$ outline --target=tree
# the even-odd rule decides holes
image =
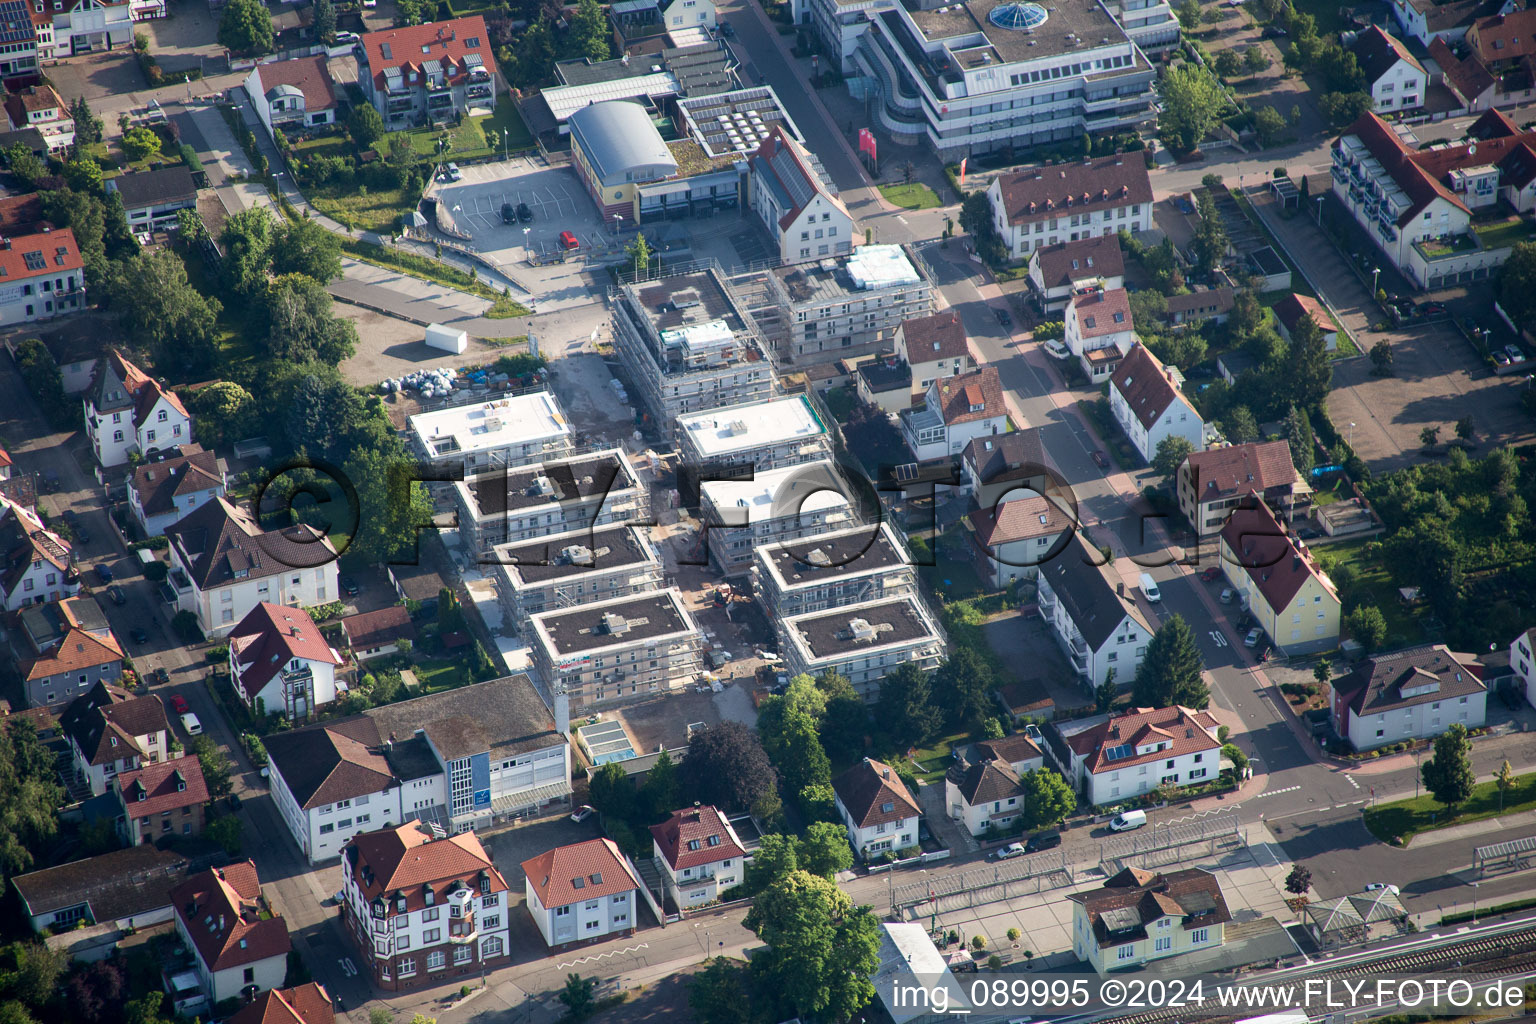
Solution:
[[[1260,436],[1260,429],[1254,416],[1246,405],[1237,405],[1230,409],[1222,421],[1223,431],[1227,439],[1237,445],[1257,440]]]
[[[1194,248],[1199,272],[1203,275],[1208,275],[1222,264],[1228,245],[1228,238],[1221,218],[1209,191],[1201,191],[1197,201],[1199,224],[1194,241]]]
[[[1283,432],[1289,446],[1293,464],[1297,471],[1304,479],[1309,476],[1314,464],[1314,450],[1315,446],[1309,418],[1304,409],[1292,404],[1289,409],[1285,422]]]
[[[606,819],[611,818],[625,820],[633,816],[635,805],[635,790],[628,777],[617,763],[611,762],[600,766],[589,780],[589,797],[593,807]]]
[[[797,845],[798,862],[803,870],[830,880],[839,872],[847,870],[853,865],[853,854],[845,825],[826,822],[817,822],[810,825]]]
[[[1165,621],[1148,644],[1145,656],[1137,671],[1133,692],[1137,706],[1159,708],[1180,705],[1199,710],[1206,707],[1209,701],[1209,692],[1203,679],[1203,665],[1193,632],[1181,615],[1174,614]]]
[[[19,179],[30,189],[35,189],[39,183],[49,172],[47,165],[23,143],[17,142],[5,150],[6,166],[10,173]]]
[[[650,269],[653,258],[653,252],[642,231],[637,234],[633,242],[625,250],[628,257],[629,265],[633,270],[637,280],[647,275]]]
[[[829,698],[821,726],[821,736],[825,749],[831,756],[840,760],[850,759],[862,750],[869,723],[869,705],[857,694],[839,695]]]
[[[1256,75],[1267,69],[1271,65],[1271,60],[1264,52],[1260,46],[1250,46],[1244,53],[1243,63],[1246,70],[1252,75]],[[1296,108],[1299,114],[1299,107]]]
[[[1394,358],[1392,349],[1389,343],[1384,339],[1377,342],[1370,350],[1370,358],[1373,364],[1373,373],[1378,376],[1390,376],[1393,371],[1393,364]]]
[[[1505,798],[1505,794],[1516,786],[1517,782],[1511,762],[1506,758],[1502,763],[1496,775],[1495,783],[1500,795],[1500,813],[1503,813]]]
[[[1439,427],[1433,427],[1427,426],[1422,428],[1419,435],[1419,439],[1424,448],[1431,448],[1438,444],[1440,429]]]
[[[755,893],[763,891],[780,879],[799,870],[799,848],[794,837],[770,832],[760,840],[759,848],[746,868],[746,882],[749,890]]]
[[[243,429],[253,400],[249,392],[238,384],[227,381],[220,381],[187,393],[183,399],[196,420],[198,438],[211,448],[232,443],[246,436]]]
[[[1234,77],[1241,71],[1241,60],[1235,52],[1229,49],[1220,52],[1215,58],[1213,64],[1216,73],[1225,80]]]
[[[165,248],[143,251],[129,260],[114,264],[105,286],[111,307],[120,313],[123,327],[150,351],[155,363],[163,370],[178,366],[197,373],[212,366],[217,352],[215,330],[221,306],[217,299],[202,296],[190,283],[181,256]]]
[[[560,1002],[567,1006],[569,1018],[579,1020],[592,1012],[596,1005],[595,990],[597,982],[596,978],[583,978],[579,973],[569,973],[563,988],[558,997]]]
[[[951,649],[950,656],[934,673],[934,683],[937,690],[936,701],[946,713],[948,723],[953,727],[973,725],[995,709],[989,695],[996,682],[992,667],[970,646],[957,646]]]
[[[368,149],[379,139],[384,136],[386,130],[382,115],[370,104],[365,102],[354,105],[347,121],[347,131],[360,151]]]
[[[1029,820],[1031,828],[1048,827],[1058,824],[1075,810],[1077,802],[1072,786],[1064,777],[1053,771],[1042,768],[1029,770],[1021,779],[1025,794],[1025,813]]]
[[[224,9],[217,35],[217,42],[238,56],[258,56],[271,52],[274,41],[274,32],[271,16],[264,4],[257,0],[229,0]]]
[[[1513,248],[1509,258],[1500,269],[1497,291],[1499,304],[1521,328],[1529,326],[1536,320],[1536,242],[1519,242]]]
[[[271,245],[272,270],[275,275],[302,274],[325,286],[342,275],[340,238],[312,219],[300,219],[280,227]]]
[[[203,830],[202,838],[217,844],[231,857],[238,856],[243,848],[243,827],[239,818],[233,814],[210,819]]]
[[[1302,316],[1292,330],[1285,368],[1285,384],[1293,402],[1301,408],[1321,408],[1331,386],[1332,368],[1321,329],[1311,316]]]
[[[684,792],[705,803],[713,804],[727,810],[749,809],[763,796],[774,791],[777,784],[777,774],[756,735],[742,723],[731,721],[723,721],[698,731],[690,743],[688,756],[680,765]]]
[[[1188,32],[1192,32],[1199,27],[1201,10],[1198,0],[1186,0],[1177,7],[1177,15],[1181,28]]]
[[[260,308],[264,322],[266,354],[272,359],[295,363],[317,362],[334,367],[355,353],[357,341],[356,327],[352,321],[334,316],[332,299],[321,282],[302,274],[287,274],[271,280]]]
[[[1475,432],[1475,428],[1473,419],[1470,415],[1466,415],[1457,420],[1454,427],[1457,438],[1466,441],[1470,441],[1473,437]]]
[[[70,188],[80,192],[95,193],[101,191],[103,184],[103,170],[96,161],[88,157],[78,157],[67,162],[63,169],[63,175]]]
[[[1422,764],[1422,776],[1425,787],[1441,804],[1453,809],[1470,798],[1475,786],[1475,775],[1471,760],[1471,743],[1466,727],[1460,723],[1454,723],[1434,740],[1434,756]]]
[[[1286,120],[1275,107],[1264,106],[1257,109],[1254,113],[1254,126],[1260,138],[1261,144],[1268,146],[1278,139],[1286,131]]]
[[[1331,92],[1323,95],[1319,102],[1319,111],[1332,127],[1337,128],[1345,127],[1373,109],[1374,101],[1370,94],[1365,92]]]
[[[739,962],[719,957],[711,957],[705,963],[705,968],[687,980],[689,1005],[695,1024],[765,1024],[779,1018],[765,1015],[767,1000],[759,998],[752,989],[750,973]]]
[[[370,1024],[393,1024],[394,1017],[392,1012],[387,1007],[379,1006],[375,1006],[369,1009],[368,1020]]]
[[[265,206],[254,206],[230,215],[226,220],[220,238],[220,243],[225,255],[221,265],[225,282],[229,288],[246,301],[253,301],[262,296],[271,264],[271,250],[277,231],[271,215]]]
[[[363,560],[376,562],[397,559],[414,561],[419,532],[430,524],[433,512],[431,498],[400,441],[393,437],[379,438],[377,443],[356,446],[344,460],[343,468],[357,488],[360,511],[358,529],[348,550]],[[378,403],[377,397],[371,397],[370,403]]]
[[[81,1024],[116,1024],[123,1004],[129,992],[127,977],[121,958],[115,958],[95,962],[74,974],[66,984],[64,1002],[68,1012],[68,1019]]]
[[[754,959],[754,967],[771,991],[778,992],[801,1018],[848,1020],[872,1000],[875,992],[870,978],[879,961],[880,928],[869,907],[854,908],[851,900],[829,880],[798,870],[775,883],[757,897],[744,923],[771,948]]]
[[[15,970],[8,978],[10,992],[28,1006],[42,1008],[52,1000],[61,978],[69,967],[70,959],[64,951],[51,948],[42,942],[24,942],[14,945]]]
[[[1118,695],[1118,686],[1115,680],[1115,671],[1112,667],[1106,674],[1106,678],[1095,690],[1095,710],[1100,713],[1108,712],[1112,707]]]
[[[161,139],[154,131],[146,127],[139,126],[131,128],[121,136],[120,143],[125,154],[130,161],[140,161],[161,151]]]
[[[937,733],[943,719],[942,711],[934,704],[930,676],[912,662],[905,662],[886,675],[881,683],[878,712],[888,728],[893,739],[903,746],[918,746]]]
[[[610,56],[609,32],[607,19],[598,0],[579,0],[567,34],[567,51],[572,58],[585,58],[594,63],[608,60]]]
[[[312,27],[315,37],[328,43],[334,39],[337,28],[337,14],[333,3],[329,0],[315,0]]]
[[[1171,480],[1177,472],[1178,468],[1195,450],[1193,444],[1185,437],[1175,435],[1163,439],[1157,446],[1152,464],[1154,471],[1167,480]]]
[[[1321,687],[1329,683],[1331,679],[1332,669],[1329,659],[1323,658],[1314,666],[1313,677],[1316,684]]]
[[[231,762],[227,756],[210,737],[205,734],[192,739],[191,752],[197,756],[210,797],[217,798],[227,795],[232,791],[231,774]]]
[[[1159,116],[1159,129],[1163,143],[1176,152],[1183,153],[1194,151],[1218,121],[1224,98],[1220,89],[1205,70],[1187,62],[1166,73],[1162,82],[1163,110]]]
[[[1286,890],[1298,896],[1303,894],[1311,887],[1311,873],[1309,869],[1300,864],[1295,864],[1287,876],[1284,883]]]
[[[1235,744],[1225,743],[1221,750],[1221,757],[1232,761],[1238,774],[1242,774],[1249,764],[1249,759],[1244,751]]]
[[[83,94],[70,103],[70,113],[75,125],[75,140],[77,146],[93,144],[102,141],[104,125],[103,121],[93,113]]]
[[[12,718],[0,732],[0,879],[24,872],[32,867],[34,853],[56,834],[58,826],[56,809],[64,802],[64,794],[50,765],[52,757],[39,741],[34,727],[29,721]]]
[[[677,765],[666,751],[662,749],[647,775],[642,791],[642,796],[648,807],[652,817],[658,818],[668,815],[679,806],[679,783]]]
[[[1376,651],[1385,643],[1387,631],[1386,621],[1380,610],[1373,605],[1364,605],[1354,609],[1345,617],[1345,629],[1349,636],[1363,647],[1367,653]]]

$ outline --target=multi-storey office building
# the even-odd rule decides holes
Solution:
[[[489,560],[498,545],[643,518],[646,495],[621,448],[587,453],[558,463],[543,463],[514,470],[491,470],[452,484],[461,528],[477,558]]]
[[[408,427],[414,449],[433,466],[461,465],[467,475],[500,466],[514,467],[559,459],[573,447],[573,430],[556,397],[548,391],[537,391],[476,404],[454,407],[410,416]]]
[[[917,260],[900,245],[868,245],[859,247],[848,256],[776,268],[765,275],[769,291],[778,304],[786,329],[779,342],[778,358],[794,366],[813,365],[865,354],[890,345],[893,335],[903,321],[928,314],[932,307],[932,285],[918,269]]]
[[[875,526],[860,526],[823,534],[802,541],[773,543],[755,548],[752,575],[753,588],[771,618],[782,618],[914,594],[916,573],[906,548],[887,521]]]
[[[828,459],[831,453],[826,426],[805,394],[762,402],[713,410],[678,418],[677,436],[680,465],[704,471],[733,466],[749,466],[759,472]]]
[[[661,560],[646,531],[634,526],[616,524],[595,529],[584,529],[516,544],[502,545],[495,549],[500,600],[510,621],[520,626],[531,616],[545,612],[660,589],[665,579]]]
[[[815,676],[831,671],[844,675],[867,701],[878,700],[880,681],[898,666],[911,661],[924,670],[936,668],[943,659],[947,645],[944,635],[924,603],[913,594],[902,598],[874,601],[790,617],[779,621],[780,650],[791,676],[803,673]]]
[[[747,475],[731,480],[713,480],[700,484],[701,543],[706,547],[710,563],[726,576],[745,574],[751,564],[754,549],[764,544],[798,540],[857,523],[849,488],[832,462],[823,461]]]

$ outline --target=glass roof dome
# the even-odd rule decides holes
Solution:
[[[1001,28],[1013,30],[1027,30],[1037,28],[1048,20],[1048,14],[1044,7],[1039,4],[1031,2],[1010,2],[997,5],[989,13],[988,18],[995,25]]]

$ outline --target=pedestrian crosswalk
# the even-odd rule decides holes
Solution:
[[[1266,791],[1257,795],[1254,799],[1261,799],[1267,797],[1288,793],[1302,789],[1301,785],[1293,785],[1293,786],[1271,791]]]

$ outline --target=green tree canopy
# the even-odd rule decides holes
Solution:
[[[1497,289],[1499,304],[1519,326],[1526,327],[1536,323],[1536,242],[1519,242],[1513,248],[1509,258],[1500,269]]]
[[[1194,445],[1185,437],[1174,435],[1165,438],[1158,443],[1152,462],[1152,469],[1166,480],[1172,480],[1179,467],[1187,457],[1195,452]]]
[[[567,51],[572,58],[584,58],[594,63],[608,60],[611,56],[609,23],[598,0],[579,0],[567,34]]]
[[[271,16],[265,5],[258,0],[228,0],[224,8],[217,35],[218,42],[237,56],[259,56],[272,51],[274,42],[274,30]]]
[[[1434,756],[1422,764],[1422,775],[1425,788],[1441,803],[1449,807],[1455,807],[1467,801],[1472,795],[1476,780],[1471,758],[1471,743],[1466,727],[1460,723],[1454,723],[1434,740]]]
[[[1203,664],[1193,632],[1182,616],[1175,614],[1165,620],[1148,645],[1146,654],[1137,672],[1133,690],[1137,706],[1160,708],[1181,705],[1198,710],[1206,707],[1209,701],[1209,691],[1203,679]]]
[[[162,143],[160,137],[152,130],[146,127],[137,126],[129,128],[122,136],[120,142],[125,155],[132,161],[139,161],[160,152]]]
[[[1161,90],[1164,108],[1159,117],[1159,130],[1163,141],[1170,149],[1181,153],[1195,150],[1219,119],[1224,99],[1220,89],[1207,71],[1191,63],[1185,63],[1164,74]]]
[[[726,810],[749,809],[766,793],[774,792],[777,785],[777,774],[757,736],[740,722],[724,721],[696,732],[690,743],[688,757],[680,764],[684,795]]]
[[[804,835],[797,844],[797,858],[800,866],[803,870],[831,880],[838,872],[848,870],[853,865],[853,854],[845,825],[826,822],[815,822],[808,826]]]
[[[944,710],[948,724],[953,727],[973,727],[985,716],[995,713],[995,707],[991,699],[991,691],[997,683],[992,668],[974,648],[969,646],[954,646],[948,658],[934,673],[933,680],[938,705]]]
[[[260,310],[264,322],[266,351],[270,358],[287,362],[316,362],[336,366],[354,353],[358,341],[353,321],[334,316],[332,299],[322,283],[311,277],[296,273],[279,276],[270,282]]]
[[[278,230],[271,246],[272,268],[275,275],[302,274],[325,286],[342,275],[340,238],[311,219],[301,219],[286,224]]]
[[[113,265],[105,288],[112,308],[120,313],[124,328],[149,350],[156,365],[164,369],[179,367],[196,373],[213,367],[217,354],[215,329],[221,307],[217,299],[205,297],[190,284],[181,256],[165,248],[144,251],[130,259]]]
[[[1199,223],[1194,242],[1194,249],[1200,274],[1206,275],[1222,263],[1228,244],[1228,237],[1220,214],[1209,191],[1201,191],[1197,200],[1197,211]]]
[[[1238,405],[1230,408],[1221,422],[1224,434],[1228,440],[1235,444],[1242,444],[1258,440],[1260,436],[1260,429],[1254,416],[1247,406]]]
[[[272,258],[272,248],[276,235],[276,226],[266,206],[256,206],[234,213],[227,218],[220,236],[220,244],[225,254],[221,265],[226,286],[246,301],[252,301],[261,296],[266,286]]]
[[[919,746],[936,734],[942,722],[943,713],[934,700],[929,674],[911,662],[905,662],[886,675],[881,683],[878,713],[892,736],[902,746]]]
[[[854,907],[850,898],[827,879],[798,870],[774,883],[757,897],[745,923],[771,948],[754,959],[754,968],[800,1017],[842,1021],[850,1019],[873,999],[874,991],[870,978],[879,961],[880,928],[869,907]]]
[[[332,0],[315,0],[312,29],[316,38],[328,43],[334,40],[337,28],[337,13]]]
[[[347,131],[360,150],[368,149],[385,134],[385,125],[381,114],[369,102],[354,104],[347,121]]]
[[[1058,773],[1044,768],[1028,770],[1021,779],[1025,792],[1025,812],[1031,828],[1047,827],[1057,825],[1076,809],[1077,799],[1070,783]]]

